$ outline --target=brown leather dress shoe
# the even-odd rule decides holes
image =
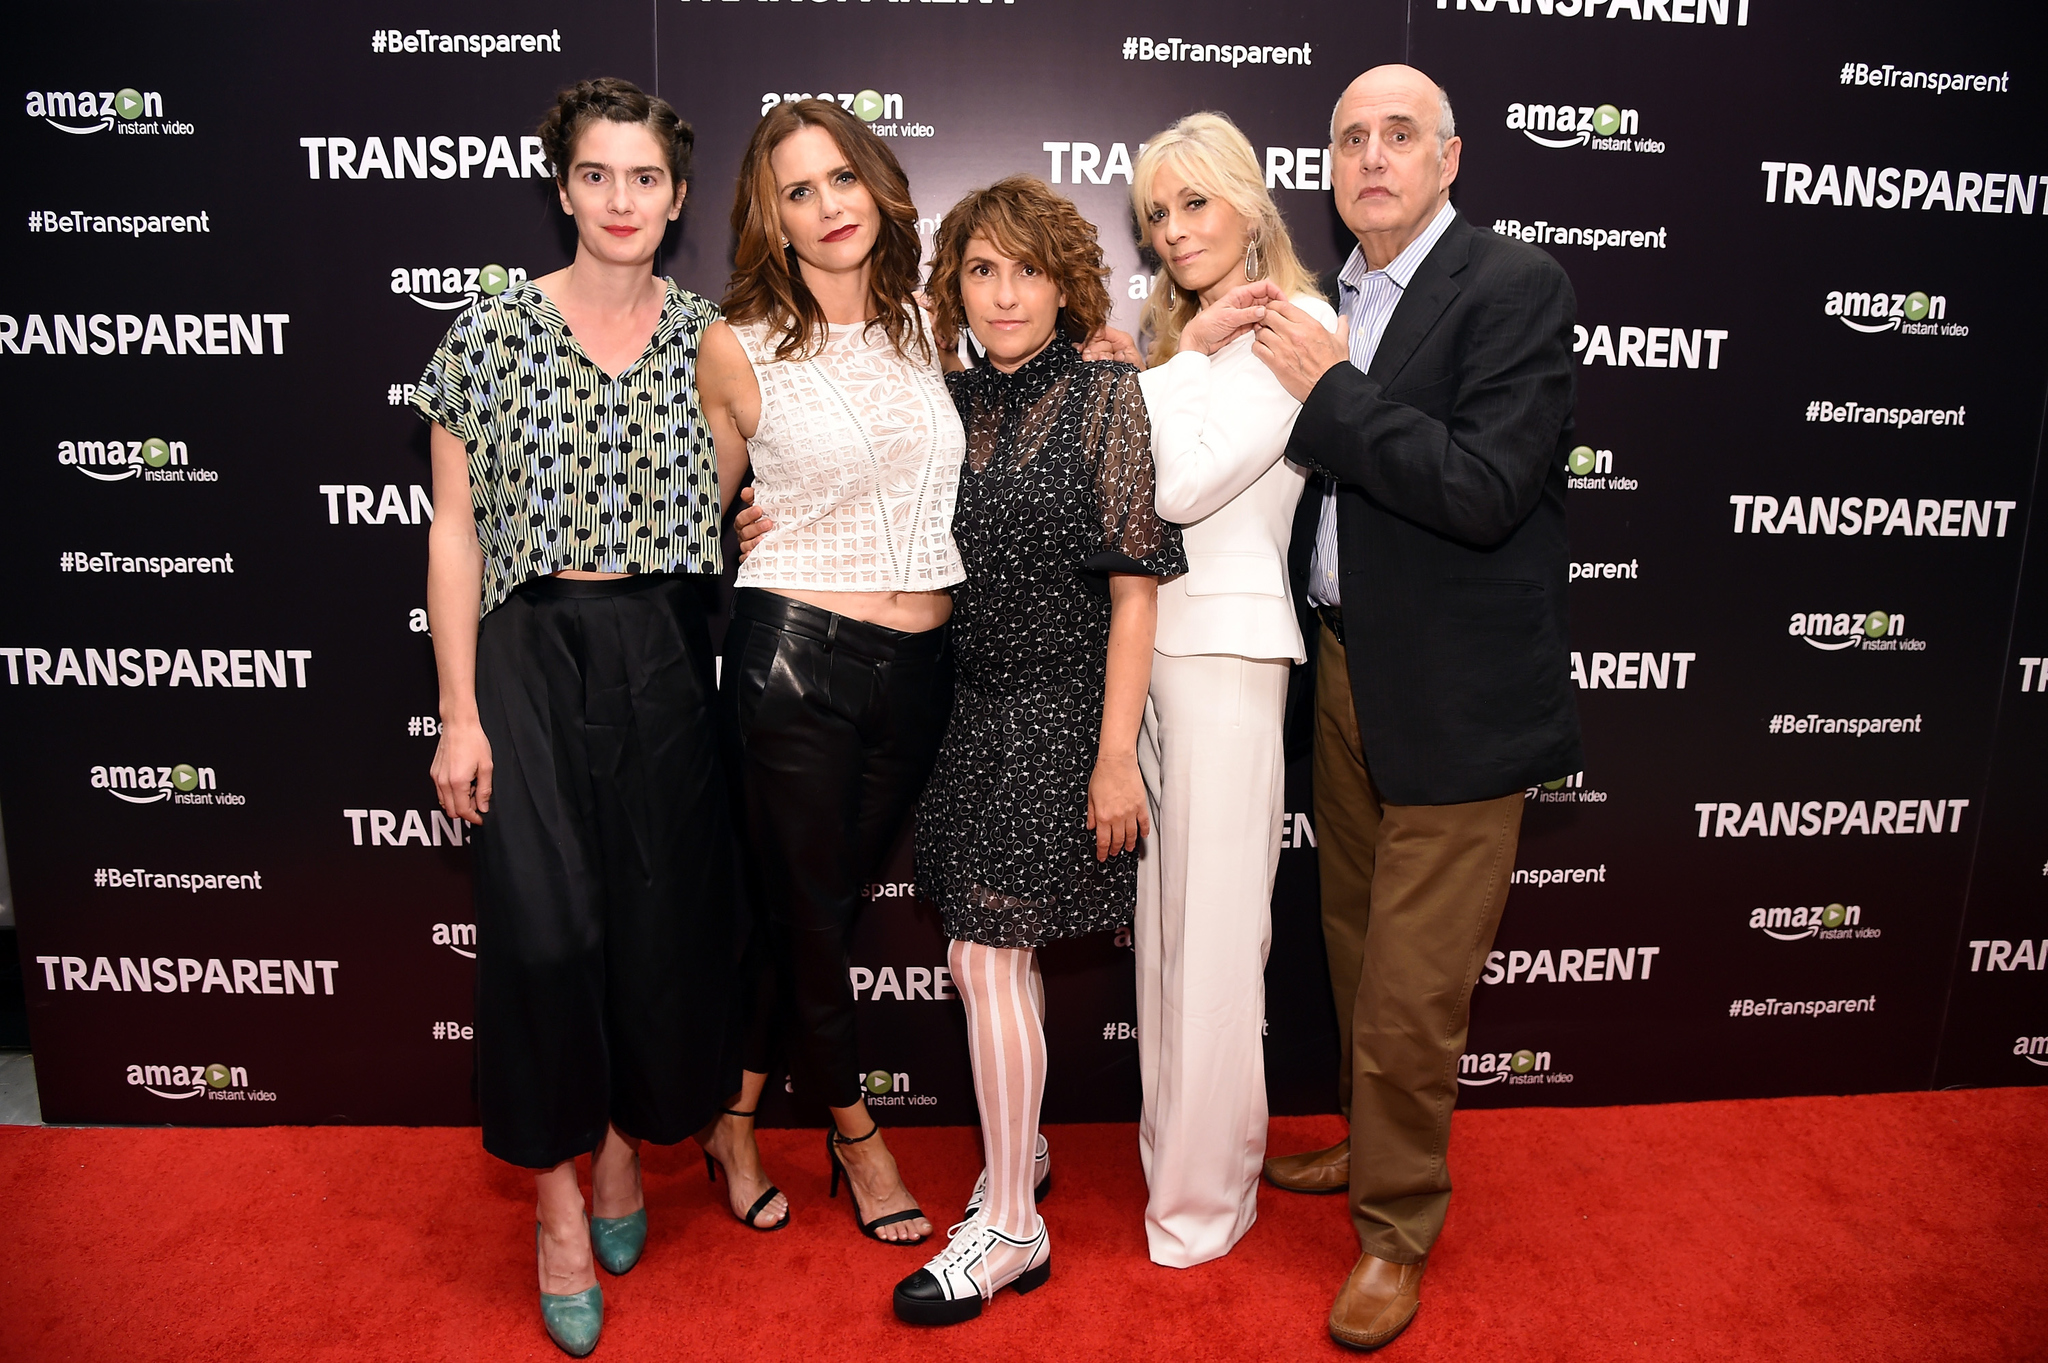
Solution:
[[[1360,1257],[1337,1296],[1327,1321],[1330,1336],[1341,1345],[1358,1350],[1374,1350],[1392,1341],[1407,1327],[1419,1307],[1419,1288],[1426,1262],[1403,1266],[1366,1253]]]
[[[1276,1186],[1290,1191],[1315,1194],[1345,1193],[1349,1186],[1349,1137],[1324,1150],[1270,1158],[1264,1161],[1264,1176]]]

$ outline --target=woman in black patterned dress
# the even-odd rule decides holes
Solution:
[[[968,578],[954,590],[955,703],[947,735],[918,811],[915,846],[919,894],[940,906],[953,974],[965,1005],[988,1170],[948,1248],[895,1289],[896,1313],[920,1324],[967,1320],[1002,1286],[1031,1291],[1049,1275],[1049,1242],[1034,1199],[1044,1169],[1036,1130],[1045,1077],[1043,992],[1034,950],[1045,942],[1129,925],[1135,903],[1138,838],[1149,829],[1135,746],[1149,682],[1158,578],[1187,571],[1178,530],[1155,516],[1150,430],[1134,367],[1083,359],[1076,345],[1102,324],[1110,310],[1094,226],[1039,180],[1018,176],[966,197],[941,223],[930,287],[940,344],[969,329],[982,362],[947,377],[967,432],[968,452],[952,527]]]

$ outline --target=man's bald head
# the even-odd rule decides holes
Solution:
[[[1382,268],[1435,217],[1445,204],[1459,168],[1461,149],[1447,95],[1430,77],[1412,67],[1392,63],[1366,71],[1347,86],[1333,112],[1329,166],[1337,211],[1356,236],[1371,268]]]
[[[1361,103],[1394,100],[1408,105],[1419,115],[1434,102],[1435,110],[1434,133],[1440,156],[1447,142],[1456,135],[1454,114],[1447,92],[1423,72],[1406,64],[1392,63],[1372,68],[1357,77],[1345,90],[1333,108],[1331,123],[1331,141],[1336,142],[1347,100],[1358,99]]]

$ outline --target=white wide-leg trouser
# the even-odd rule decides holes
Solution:
[[[1189,1267],[1224,1255],[1254,1223],[1268,1117],[1263,1061],[1264,969],[1270,944],[1270,901],[1278,861],[1284,798],[1282,729],[1289,663],[1228,655],[1156,656],[1138,749],[1153,825],[1141,862],[1134,937],[1143,1104],[1139,1147],[1150,1190],[1145,1219],[1151,1260],[1164,1266]]]

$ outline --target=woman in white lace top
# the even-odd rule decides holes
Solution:
[[[755,1004],[741,1059],[754,1093],[778,1057],[780,1030],[793,1021],[786,1057],[799,1092],[830,1107],[832,1187],[846,1174],[862,1232],[889,1243],[918,1244],[933,1230],[905,1186],[864,1102],[846,949],[865,883],[875,880],[932,768],[951,703],[952,663],[946,626],[963,569],[949,531],[966,441],[915,293],[921,251],[906,179],[891,152],[858,120],[828,100],[779,104],[758,125],[743,162],[733,217],[737,265],[721,321],[707,329],[698,368],[701,401],[717,447],[720,492],[728,506],[751,464],[757,505],[772,525],[739,571],[720,694],[755,914]]]

